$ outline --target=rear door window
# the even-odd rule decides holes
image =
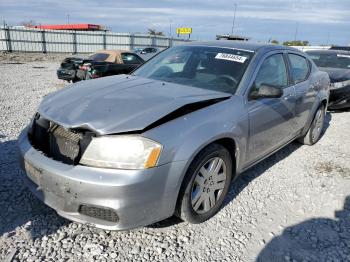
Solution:
[[[294,54],[288,54],[291,66],[291,72],[294,83],[295,84],[305,81],[308,77],[309,73],[309,63],[306,58],[305,58],[302,56]]]
[[[89,58],[89,59],[94,61],[97,62],[102,62],[106,60],[107,58],[108,60],[109,54],[103,53],[97,53],[92,55]]]

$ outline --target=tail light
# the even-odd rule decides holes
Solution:
[[[95,71],[97,70],[91,70],[90,73],[91,78],[98,78],[101,76]]]
[[[80,66],[79,69],[86,71],[89,71],[91,67],[90,68],[90,64],[84,64]]]

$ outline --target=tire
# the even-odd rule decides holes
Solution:
[[[318,109],[310,126],[308,131],[305,135],[305,136],[299,138],[298,141],[303,144],[306,145],[312,145],[318,142],[320,139],[322,135],[324,127],[325,113],[325,109],[324,105],[321,105]]]
[[[181,187],[177,203],[176,213],[178,217],[187,222],[195,224],[204,222],[214,216],[220,209],[229,189],[232,178],[232,160],[230,154],[226,148],[218,144],[211,144],[204,149],[197,155],[188,168]],[[205,172],[202,170],[210,171],[210,166],[215,167],[213,172]],[[216,167],[219,171],[215,174]]]

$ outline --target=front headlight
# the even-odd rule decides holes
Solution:
[[[140,136],[124,135],[117,136],[106,136],[94,138],[92,140],[83,154],[80,163],[88,166],[123,169],[142,169],[151,168],[157,165],[162,147],[160,144],[154,141]]]
[[[333,83],[331,84],[330,89],[337,89],[345,87],[349,85],[350,85],[350,80],[347,80],[345,81]]]

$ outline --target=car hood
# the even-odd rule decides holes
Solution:
[[[320,70],[328,73],[331,81],[331,83],[341,82],[343,81],[350,80],[350,69],[329,68],[327,68],[329,67],[319,67]]]
[[[45,118],[66,128],[77,129],[85,129],[93,131],[98,135],[111,134],[143,130],[163,118],[185,106],[206,101],[216,101],[221,99],[230,97],[231,94],[198,88],[133,76],[119,75],[117,76],[107,77],[94,80],[83,81],[46,96],[39,107],[38,112]]]

